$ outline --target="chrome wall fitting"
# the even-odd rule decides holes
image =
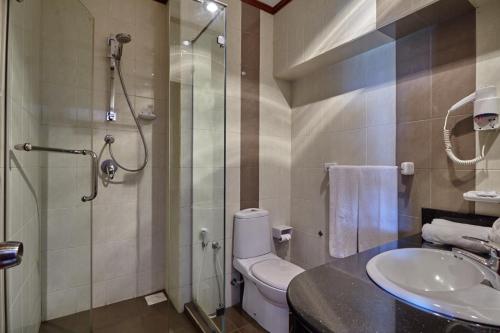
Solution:
[[[114,137],[113,136],[108,134],[109,135],[105,135],[104,139],[105,143],[110,144],[114,143],[115,141]]]
[[[113,160],[109,159],[104,161],[101,163],[101,171],[105,174],[106,174],[108,179],[113,180],[118,170],[118,166]]]

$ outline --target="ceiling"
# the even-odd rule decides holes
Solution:
[[[281,0],[257,0],[260,2],[270,6],[273,7],[278,4]]]
[[[275,14],[287,4],[292,1],[290,0],[241,0],[244,2],[272,14]]]

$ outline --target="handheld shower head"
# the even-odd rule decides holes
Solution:
[[[115,35],[115,39],[121,44],[125,44],[131,42],[131,35],[126,33],[119,33]]]
[[[110,57],[117,61],[120,61],[122,56],[123,50],[123,45],[131,42],[131,35],[126,33],[119,33],[115,35],[112,35],[109,37],[108,42],[110,49]]]

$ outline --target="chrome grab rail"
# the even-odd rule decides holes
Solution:
[[[22,144],[18,144],[13,147],[17,150],[21,150],[29,152],[32,151],[42,151],[59,153],[74,154],[79,155],[90,156],[92,160],[92,193],[87,196],[83,196],[81,200],[85,202],[91,201],[96,198],[98,191],[98,158],[96,153],[90,150],[78,150],[46,147],[35,146],[30,143],[26,143]]]

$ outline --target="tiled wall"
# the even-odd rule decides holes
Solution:
[[[90,307],[91,285],[90,267],[91,263],[91,204],[82,202],[80,198],[90,192],[90,161],[88,157],[48,153],[35,153],[40,160],[42,169],[41,235],[42,265],[42,319],[48,320],[88,309]],[[73,149],[92,149],[92,97],[93,21],[86,8],[76,1],[67,2],[42,2],[42,19],[40,59],[41,65],[40,91],[42,100],[41,137],[36,143],[43,146]]]
[[[260,109],[259,150],[259,207],[269,211],[271,225],[290,225],[291,183],[291,110],[287,100],[290,96],[291,87],[290,83],[276,79],[273,74],[274,26],[274,16],[262,11],[260,11],[260,87],[259,99]],[[289,252],[290,242],[282,243],[273,242],[275,252],[282,257],[289,258]]]
[[[170,59],[171,66],[170,77],[169,124],[169,168],[168,215],[166,232],[167,246],[166,250],[168,273],[165,277],[165,288],[170,299],[179,312],[183,311],[184,304],[191,301],[192,276],[191,272],[192,256],[191,248],[192,244],[191,184],[192,164],[192,103],[191,68],[192,64],[191,55],[182,50],[181,43],[184,26],[180,22],[182,1],[170,1],[169,5],[170,19],[169,29]]]
[[[452,163],[447,157],[443,147],[442,130],[447,110],[455,103],[475,90],[475,62],[476,48],[475,13],[470,14],[420,31],[396,42],[397,86],[397,164],[406,161],[414,161],[416,170],[415,175],[411,177],[401,177],[399,189],[399,227],[400,237],[420,232],[421,207],[427,207],[465,212],[474,212],[474,204],[463,200],[462,193],[475,188],[475,166],[459,166]],[[453,126],[452,139],[455,153],[462,158],[472,158],[475,154],[475,137],[471,115],[473,108],[469,105],[449,118],[449,129]]]
[[[6,273],[6,308],[10,331],[37,332],[42,318],[41,311],[41,258],[39,250],[40,242],[40,213],[39,208],[42,204],[42,169],[37,155],[14,151],[14,144],[27,141],[39,142],[41,135],[40,129],[42,114],[40,88],[40,43],[39,32],[41,28],[41,2],[31,2],[20,3],[13,2],[10,10],[8,37],[9,41],[7,74],[7,143],[8,147],[6,180],[1,182],[6,185],[9,196],[6,201],[6,239],[22,241],[25,247],[22,265],[9,269]],[[2,167],[4,161],[2,151]]]
[[[304,268],[310,268],[328,261],[328,231],[329,227],[328,202],[328,176],[324,169],[324,163],[333,162],[346,165],[394,165],[395,161],[395,44],[391,43],[326,68],[294,82],[292,93],[293,98],[292,123],[291,224],[295,229],[291,250],[291,260]]]
[[[94,256],[93,268],[94,306],[99,306],[150,293],[164,288],[165,260],[165,235],[167,174],[168,124],[167,114],[169,61],[168,52],[168,7],[155,1],[147,0],[84,0],[84,4],[95,18],[95,32],[92,143],[93,150],[101,154],[101,160],[109,158],[103,140],[105,134],[115,135],[114,153],[119,161],[129,167],[136,167],[143,161],[143,147],[127,106],[117,77],[116,81],[118,122],[110,123],[105,121],[109,92],[108,78],[109,74],[106,41],[109,34],[123,32],[132,34],[132,42],[124,46],[123,65],[124,78],[136,112],[152,111],[158,116],[154,122],[142,122],[150,154],[149,164],[143,172],[133,174],[120,170],[114,180],[107,186],[100,180],[100,194],[93,203]]]
[[[241,3],[241,49],[245,51],[241,53],[241,163],[241,186],[240,195],[241,209],[257,207],[259,203],[259,151],[260,113],[259,93],[260,63],[260,10],[246,3]]]
[[[487,1],[481,0],[474,3],[479,6],[476,12],[476,40],[477,64],[476,87],[482,87],[490,85],[495,85],[500,94],[500,42],[498,35],[500,28],[500,22],[498,18],[500,15],[500,2],[496,1]],[[477,165],[476,176],[476,188],[479,190],[495,190],[500,191],[500,163],[500,139],[496,133],[488,132],[480,133],[476,150],[478,151],[479,143],[489,142],[486,160]],[[490,204],[476,203],[476,213],[481,214],[487,214],[495,216],[500,216],[500,207],[496,204]]]
[[[239,286],[232,286],[230,282],[232,278],[239,278],[232,267],[233,233],[233,217],[236,212],[240,210],[241,143],[241,55],[241,38],[242,32],[241,28],[242,2],[239,0],[229,0],[226,15],[227,22],[226,29],[227,44],[226,53],[226,133],[226,214],[225,221],[226,225],[225,232],[225,244],[226,248],[225,259],[225,271],[226,275],[225,279],[226,307],[232,306],[240,301],[240,290]]]
[[[269,210],[271,225],[290,224],[290,193],[291,143],[290,139],[291,119],[291,109],[287,101],[290,95],[290,84],[275,79],[273,75],[274,16],[247,5],[238,0],[228,1],[227,17],[227,66],[226,133],[227,137],[226,186],[226,307],[240,302],[240,288],[230,284],[231,278],[239,278],[239,274],[232,267],[232,242],[234,213],[243,208],[256,206]],[[289,244],[275,244],[275,252],[282,257],[289,257]]]
[[[473,212],[474,205],[464,201],[461,196],[463,192],[474,188],[475,178],[474,169],[454,166],[448,161],[443,148],[441,128],[447,109],[455,102],[475,90],[475,20],[473,14],[440,24],[309,74],[293,81],[292,96],[292,124],[291,223],[296,229],[292,243],[291,256],[293,261],[305,267],[312,267],[329,260],[326,238],[328,226],[328,180],[323,169],[323,162],[335,162],[343,164],[396,165],[404,161],[414,161],[417,173],[412,177],[399,177],[399,219],[400,237],[420,231],[420,208],[427,207]],[[275,16],[275,64],[280,67],[285,56],[279,53],[286,40],[289,55],[299,54],[302,59],[320,49],[313,42],[313,38],[298,38],[290,44],[289,39],[295,33],[305,37],[309,26],[315,32],[312,36],[320,36],[318,29],[328,25],[322,21],[322,26],[311,24],[309,16],[316,6],[294,1]],[[466,157],[474,155],[474,135],[469,107],[450,119],[455,126],[453,141],[458,155]],[[377,27],[427,5],[433,1],[393,2],[376,1]],[[373,17],[367,14],[365,22],[358,17],[357,26],[371,26]],[[337,23],[330,14],[331,24],[348,33],[349,25]],[[306,24],[296,26],[305,28],[285,29],[298,20],[305,20]],[[297,51],[289,49],[302,42]],[[334,34],[337,30],[330,31],[325,29],[325,33]],[[339,36],[332,40],[343,40]],[[324,36],[320,41],[329,40]],[[355,12],[353,7],[347,12]]]

